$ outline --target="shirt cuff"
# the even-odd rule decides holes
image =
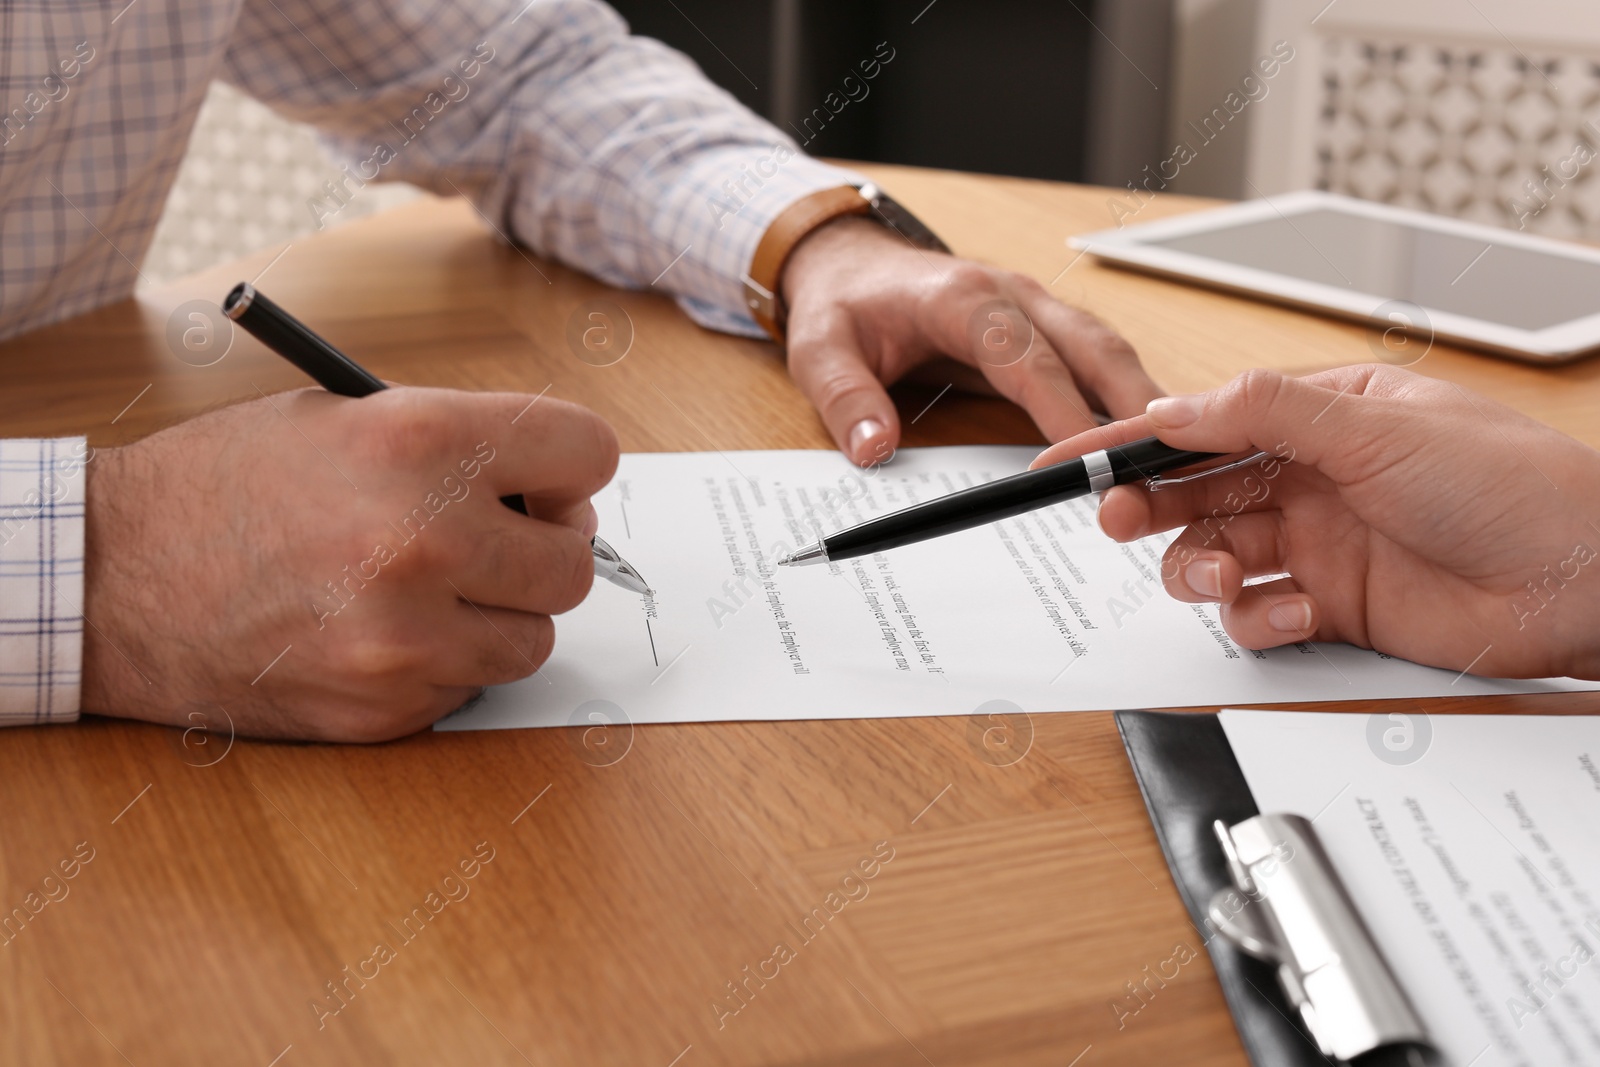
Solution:
[[[0,725],[74,721],[79,715],[83,621],[85,466],[91,455],[85,438],[0,440]]]
[[[779,135],[767,146],[738,145],[703,152],[673,193],[671,208],[658,214],[655,237],[666,247],[683,250],[655,284],[680,294],[678,303],[695,322],[710,329],[751,337],[767,337],[748,312],[741,281],[767,228],[790,205],[814,192],[843,185],[858,185],[867,180],[860,174],[812,159]]]

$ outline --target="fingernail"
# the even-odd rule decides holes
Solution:
[[[1195,560],[1189,564],[1184,573],[1185,581],[1194,592],[1202,596],[1221,600],[1221,570],[1219,560],[1206,558]]]
[[[1178,428],[1190,425],[1199,418],[1203,408],[1203,397],[1191,394],[1158,398],[1148,403],[1146,413],[1152,423],[1164,428]]]
[[[1269,612],[1269,622],[1273,629],[1283,632],[1290,632],[1306,635],[1312,624],[1312,608],[1309,602],[1301,597],[1291,597],[1274,601]]]
[[[866,450],[867,446],[873,439],[882,435],[887,431],[885,425],[872,417],[859,421],[850,431],[847,444],[851,458],[862,464],[867,457]]]

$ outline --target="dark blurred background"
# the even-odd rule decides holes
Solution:
[[[1122,185],[1164,153],[1167,72],[1170,65],[1172,6],[1164,0],[807,0],[611,0],[637,33],[657,38],[689,54],[712,79],[793,135],[810,154],[1042,178]],[[870,82],[862,78],[861,62],[893,54]]]

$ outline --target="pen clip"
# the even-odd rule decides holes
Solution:
[[[1175,477],[1158,474],[1151,475],[1146,480],[1147,488],[1154,491],[1171,486],[1183,484],[1237,469],[1255,465],[1269,459],[1283,459],[1265,451],[1260,451],[1219,465],[1205,468]]]

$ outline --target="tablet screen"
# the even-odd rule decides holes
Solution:
[[[1363,293],[1412,302],[1420,306],[1527,330],[1541,330],[1600,312],[1600,264],[1409,226],[1393,221],[1322,208],[1185,236],[1149,241],[1149,245]]]

